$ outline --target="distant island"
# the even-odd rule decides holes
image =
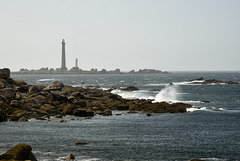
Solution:
[[[61,67],[56,69],[52,68],[44,67],[40,69],[36,70],[32,69],[31,70],[24,68],[20,69],[20,71],[14,72],[10,72],[13,74],[168,74],[167,70],[163,72],[159,70],[151,69],[141,69],[138,71],[132,70],[128,72],[121,72],[118,68],[114,70],[107,71],[106,69],[99,70],[95,68],[93,68],[89,71],[87,70],[83,70],[78,67],[78,58],[75,59],[75,65],[76,66],[72,67],[69,71],[66,65],[66,55],[65,46],[66,44],[64,39],[63,38],[61,45],[62,43],[62,54]]]
[[[132,70],[128,72],[123,72],[119,69],[118,68],[114,70],[107,71],[106,69],[99,70],[95,68],[96,69],[92,68],[91,70],[84,70],[77,68],[79,67],[74,67],[69,70],[63,70],[60,68],[55,69],[46,67],[47,68],[43,68],[36,70],[32,70],[34,69],[29,70],[24,68],[20,69],[20,71],[14,72],[10,72],[13,74],[169,74],[169,72],[165,71],[158,70],[152,69],[141,69],[137,71],[133,70]]]

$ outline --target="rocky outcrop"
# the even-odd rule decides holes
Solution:
[[[0,78],[2,79],[6,79],[10,77],[10,69],[6,68],[2,69],[0,69]]]
[[[28,121],[28,119],[33,118],[43,120],[47,120],[50,116],[54,116],[59,118],[66,115],[73,115],[81,117],[92,117],[95,115],[112,116],[112,110],[130,110],[130,113],[141,111],[149,113],[179,113],[186,112],[186,108],[191,107],[191,105],[187,104],[180,103],[170,104],[165,102],[157,103],[152,103],[152,100],[128,99],[123,99],[121,96],[110,93],[110,91],[104,91],[100,89],[96,88],[89,88],[66,86],[62,83],[58,81],[54,81],[49,85],[27,85],[27,83],[22,80],[14,80],[9,77],[3,77],[6,79],[1,79],[4,85],[0,90],[0,121]],[[137,90],[137,87],[128,87],[128,90]]]
[[[17,145],[13,148],[9,150],[5,153],[1,155],[0,156],[0,160],[3,161],[1,160],[5,161],[9,160],[13,161],[18,160],[24,160],[37,161],[37,160],[34,155],[33,155],[31,151],[32,151],[32,150],[31,146],[30,146],[26,144],[19,144]]]
[[[128,86],[130,87],[124,88],[121,90],[128,91],[135,91],[140,90],[138,88],[133,86]]]
[[[240,84],[240,82],[226,81],[218,80],[214,79],[210,79],[204,80],[204,78],[202,77],[200,78],[196,78],[198,79],[191,80],[191,84],[200,84],[204,85],[213,84]]]

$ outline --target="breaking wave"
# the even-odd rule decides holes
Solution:
[[[223,111],[227,110],[223,108],[211,107],[195,107],[191,108],[187,108],[187,112],[202,111]]]
[[[42,79],[36,80],[39,82],[45,82],[54,81],[56,79],[52,78],[50,79]]]
[[[150,99],[154,101],[152,102],[160,102],[164,101],[169,102],[181,102],[181,97],[182,93],[180,93],[179,88],[178,86],[174,85],[166,85],[162,90],[158,92],[142,90],[134,91],[124,91],[119,89],[115,90],[112,91],[113,94],[115,94],[119,95],[124,98],[129,99]]]
[[[180,101],[181,99],[179,93],[180,95],[179,88],[179,87],[175,85],[166,85],[168,86],[164,86],[166,87],[160,91],[155,97],[154,102],[160,102],[164,101],[169,102],[173,102]]]

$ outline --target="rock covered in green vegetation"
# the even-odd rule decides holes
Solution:
[[[3,84],[5,85],[0,87],[0,121],[28,121],[28,119],[33,118],[43,120],[47,119],[51,116],[58,116],[73,115],[83,117],[92,117],[97,114],[99,115],[110,116],[112,115],[112,110],[130,110],[132,113],[136,111],[140,111],[152,113],[179,113],[186,112],[186,108],[191,107],[191,105],[182,103],[177,103],[171,104],[164,102],[156,103],[152,103],[152,100],[136,99],[124,99],[120,96],[97,88],[89,88],[66,86],[58,81],[54,81],[48,85],[27,85],[26,81],[20,80],[14,80],[7,75],[9,74],[5,74],[0,80],[0,85]],[[137,88],[130,87],[131,91],[132,90]]]

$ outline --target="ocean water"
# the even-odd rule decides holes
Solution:
[[[58,161],[63,159],[67,154],[71,153],[75,155],[77,161],[83,160],[116,161],[139,161],[143,160],[156,161],[168,161],[177,160],[182,161],[196,158],[211,161],[229,161],[240,160],[240,85],[213,84],[209,85],[194,85],[190,84],[190,80],[202,77],[206,79],[216,79],[226,81],[233,81],[240,82],[240,72],[173,72],[172,74],[150,75],[18,75],[16,74],[11,76],[15,79],[23,79],[29,84],[48,84],[57,79],[67,85],[88,87],[86,86],[97,86],[103,90],[108,89],[113,86],[124,88],[130,86],[139,87],[139,91],[128,92],[117,89],[111,92],[130,99],[135,98],[151,99],[155,102],[165,101],[170,102],[180,102],[189,103],[199,108],[188,109],[189,112],[181,114],[154,114],[149,118],[143,113],[127,114],[127,111],[113,111],[113,116],[96,116],[91,119],[88,119],[70,116],[65,117],[67,123],[57,123],[57,118],[51,118],[51,121],[38,121],[33,119],[28,122],[0,122],[0,154],[19,143],[25,143],[33,146],[33,152],[39,161]],[[73,145],[75,141],[87,142],[87,145]],[[204,103],[201,101],[208,101],[211,103]]]

